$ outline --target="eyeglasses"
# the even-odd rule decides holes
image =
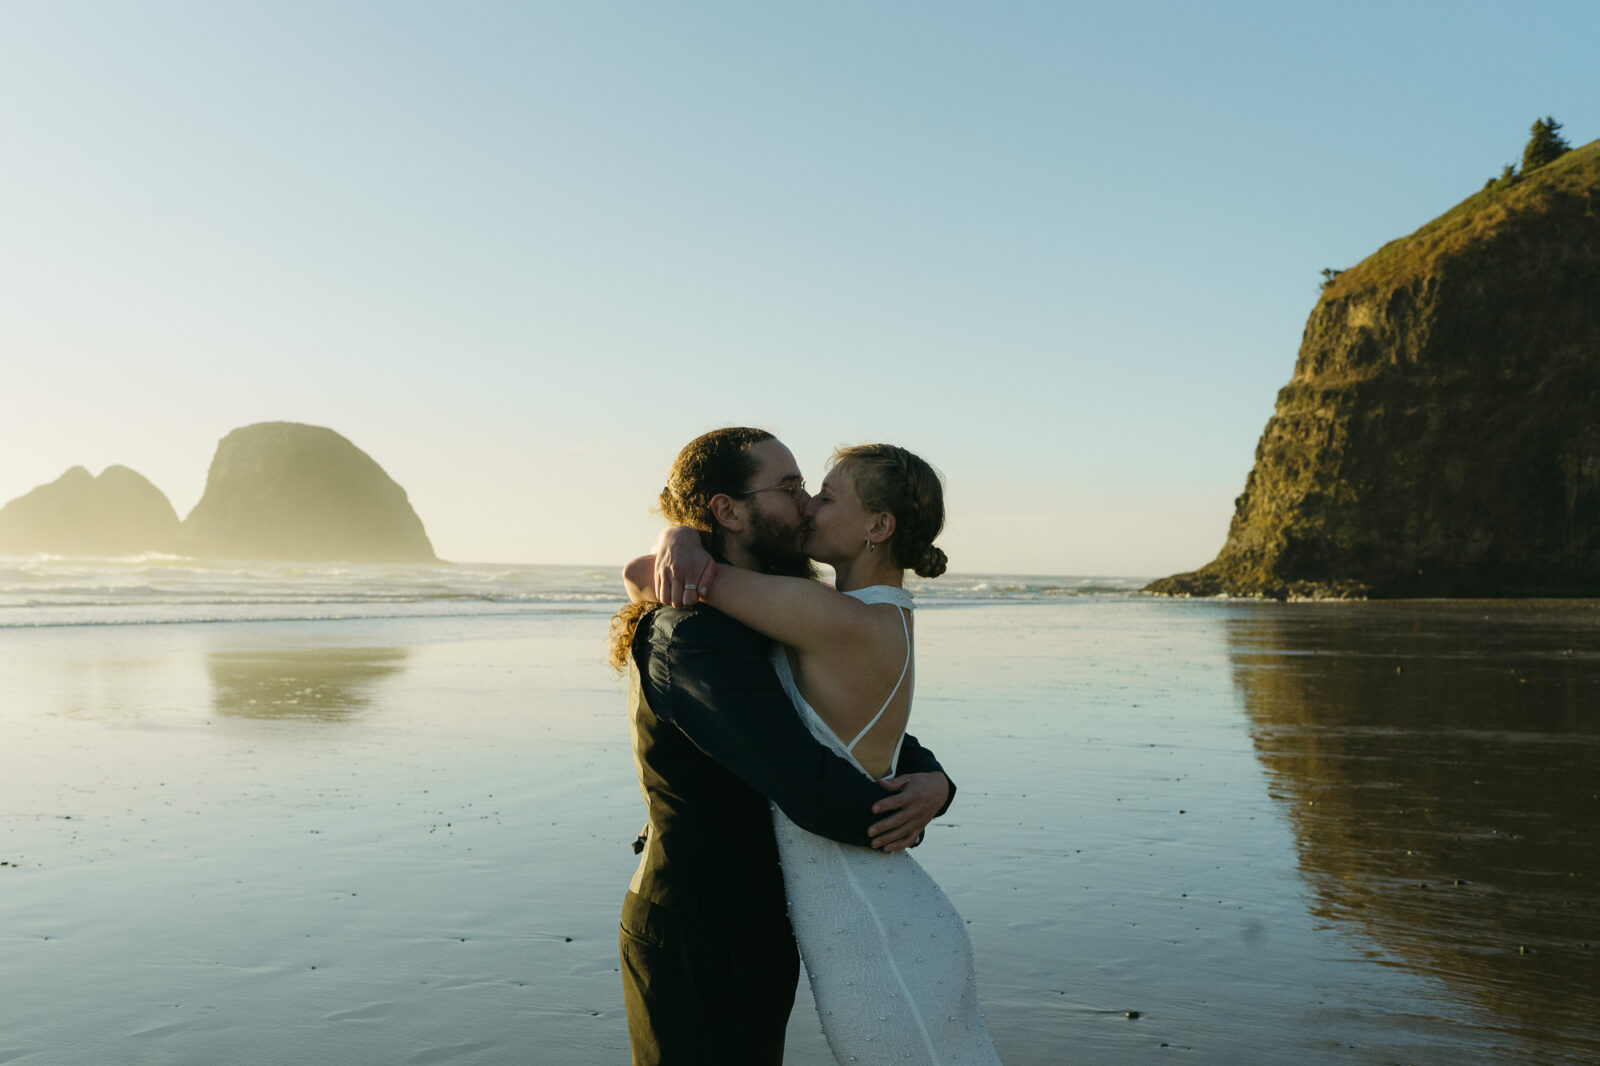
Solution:
[[[777,485],[748,490],[739,494],[743,498],[757,493],[777,491],[787,493],[795,503],[801,503],[808,496],[804,479],[794,479]]]

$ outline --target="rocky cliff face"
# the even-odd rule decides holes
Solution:
[[[1482,192],[1410,236],[1391,243],[1332,281],[1310,315],[1292,380],[1280,393],[1220,555],[1201,570],[1156,581],[1148,591],[1175,595],[1328,596],[1465,596],[1600,595],[1600,146],[1598,140],[1502,189]]]
[[[95,478],[82,466],[71,468],[54,482],[39,487],[0,508],[0,552],[23,554],[39,552],[70,555],[115,556],[174,550],[181,529],[175,510],[165,495],[145,478],[127,467],[112,465]]]
[[[358,562],[431,562],[436,560],[430,541],[404,490],[369,456],[333,430],[288,422],[254,424],[232,431],[218,444],[202,498],[184,522],[182,550],[196,556],[286,560],[336,560]]]

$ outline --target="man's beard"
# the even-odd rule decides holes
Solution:
[[[802,550],[805,534],[805,523],[789,527],[779,520],[758,511],[751,516],[751,535],[746,547],[755,560],[758,572],[783,576],[800,577],[815,580],[818,575],[815,566]]]

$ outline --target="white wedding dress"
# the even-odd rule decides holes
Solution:
[[[907,851],[892,853],[842,844],[799,828],[774,805],[773,812],[790,917],[829,1047],[838,1063],[943,1065],[1000,1063],[977,1003],[973,954],[963,921],[947,897]],[[835,734],[800,695],[782,645],[774,647],[772,664],[802,719],[817,739],[871,776],[852,755],[853,746],[871,729],[894,698],[894,691],[867,727],[848,745]],[[902,624],[913,605],[910,594],[894,586],[875,586],[846,593],[867,604],[891,603],[902,609]],[[907,628],[906,664],[895,690],[905,679],[912,652]],[[890,775],[897,769],[900,746],[897,741]]]

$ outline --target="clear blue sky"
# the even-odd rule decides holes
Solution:
[[[127,464],[151,478],[185,515],[198,499],[215,442],[234,426],[274,419],[329,425],[357,442],[407,488],[440,553],[449,559],[614,564],[644,548],[657,523],[647,510],[679,445],[717,424],[762,424],[789,442],[815,483],[833,445],[885,438],[924,453],[948,478],[947,548],[955,571],[1155,575],[1206,563],[1220,545],[1277,391],[1287,380],[1323,266],[1345,267],[1446,210],[1519,157],[1533,119],[1553,113],[1574,146],[1600,137],[1600,3],[805,3],[144,3],[11,0],[0,12],[0,502],[79,465]]]

